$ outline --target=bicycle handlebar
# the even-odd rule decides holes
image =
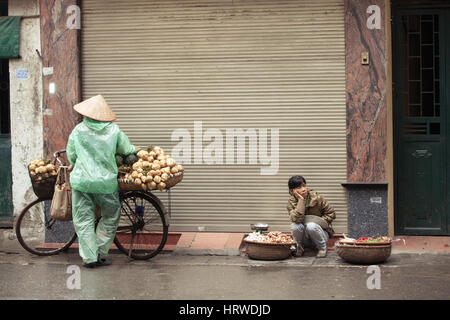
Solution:
[[[55,159],[58,161],[59,165],[63,165],[62,161],[59,158],[59,157],[62,153],[66,153],[66,149],[61,149],[63,150],[56,151],[54,154]]]
[[[66,149],[61,149],[63,150],[56,151],[54,154],[55,159],[57,156],[58,158],[61,153],[66,153]]]

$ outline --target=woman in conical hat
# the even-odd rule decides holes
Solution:
[[[115,158],[116,154],[128,155],[137,152],[136,147],[131,144],[127,136],[119,128],[117,124],[113,123],[117,118],[102,96],[97,95],[74,106],[74,109],[84,117],[82,122],[76,126],[70,134],[66,150],[68,159],[73,169],[70,175],[70,181],[72,188],[72,211],[74,227],[79,239],[79,252],[85,266],[90,268],[110,264],[110,261],[105,258],[115,237],[120,215],[120,207],[117,178],[118,170]],[[101,217],[95,231],[95,209],[98,205],[101,209]]]

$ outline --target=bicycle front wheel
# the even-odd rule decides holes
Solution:
[[[16,233],[18,240],[23,247],[25,249],[31,253],[41,256],[47,256],[56,254],[69,248],[76,238],[76,234],[73,225],[72,221],[58,221],[50,217],[50,208],[52,199],[46,199],[38,198],[26,206],[22,211],[18,217],[16,225]]]
[[[155,256],[162,250],[166,242],[168,234],[168,227],[165,220],[165,210],[163,206],[149,195],[138,191],[132,191],[126,193],[121,196],[121,212],[119,224],[114,242],[119,249],[130,257],[139,260],[145,260]]]

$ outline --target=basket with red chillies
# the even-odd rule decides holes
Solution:
[[[385,261],[391,255],[391,249],[392,239],[386,236],[380,237],[362,237],[355,239],[347,238],[344,234],[344,239],[336,242],[335,246],[337,254],[343,259],[348,262],[361,264],[380,263]]]

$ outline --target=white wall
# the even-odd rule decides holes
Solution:
[[[36,197],[33,192],[27,169],[28,163],[37,158],[41,158],[43,154],[42,84],[42,64],[36,49],[40,51],[40,22],[39,17],[22,19],[21,25],[19,55],[21,59],[10,59],[9,65],[10,77],[10,99],[11,121],[12,167],[12,173],[13,183],[12,187],[14,211],[15,217],[26,204]],[[39,0],[9,0],[8,4],[9,16],[34,16],[39,15]],[[16,69],[28,69],[29,79],[16,79]]]

